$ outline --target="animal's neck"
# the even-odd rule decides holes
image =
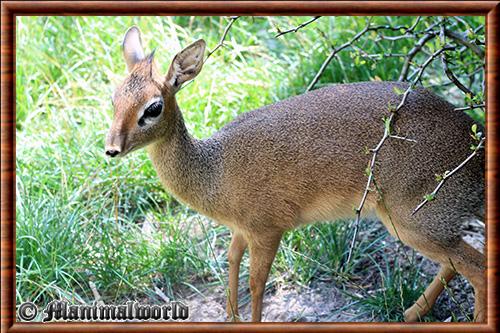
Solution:
[[[176,197],[193,208],[207,215],[211,215],[217,199],[217,184],[219,165],[217,142],[210,140],[201,141],[191,137],[187,130],[179,107],[175,102],[174,111],[169,122],[173,126],[171,131],[159,140],[148,147],[148,153],[162,182],[169,190]]]

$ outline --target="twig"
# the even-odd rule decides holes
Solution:
[[[414,31],[419,22],[422,17],[417,17],[417,19],[411,27],[397,26],[389,30],[399,31],[402,30],[403,34],[398,36],[393,36],[379,35],[375,42],[379,41],[384,40],[394,41],[407,38],[416,38],[421,35],[430,34],[436,34],[433,30],[437,23],[431,25],[423,31]]]
[[[435,37],[435,34],[431,33],[426,33],[408,53],[406,57],[404,65],[399,78],[398,81],[406,81],[411,62],[415,56],[422,48],[425,44],[433,38]]]
[[[408,27],[404,25],[393,26],[389,24],[383,25],[379,25],[372,27],[376,30],[382,30],[380,29],[387,30],[397,31],[404,30],[405,35],[407,33],[413,33],[421,18],[420,15],[412,25],[411,27]]]
[[[471,98],[475,97],[475,94],[469,89],[462,84],[457,77],[456,77],[448,66],[448,61],[446,56],[446,52],[441,53],[441,58],[444,70],[448,78],[452,81],[455,86],[461,90],[467,95]],[[445,26],[443,23],[441,26],[441,30],[440,37],[443,44],[446,44],[446,31]]]
[[[456,41],[457,43],[467,47],[471,49],[475,54],[481,58],[484,58],[485,54],[484,50],[480,47],[474,43],[468,40],[467,38],[460,34],[453,31],[447,30],[446,31],[446,36]]]
[[[363,58],[367,58],[372,60],[377,61],[383,58],[394,57],[405,57],[406,55],[407,54],[399,53],[401,54],[395,53],[386,53],[370,54],[365,51],[361,48],[355,45],[351,45],[352,48],[359,53],[359,56]]]
[[[349,41],[336,48],[334,48],[330,54],[325,60],[318,71],[313,79],[306,89],[306,91],[310,91],[315,86],[326,69],[328,65],[337,54],[344,49],[350,46],[354,43],[366,33],[370,31],[389,30],[400,31],[398,30],[404,29],[405,33],[412,32],[418,24],[421,18],[417,18],[416,22],[410,27],[402,26],[380,25],[374,25],[373,27],[369,21],[363,30],[358,33]],[[425,34],[416,46],[420,43],[422,44],[418,48],[414,50],[410,50],[410,52],[407,56],[408,68],[409,66],[409,62],[413,59],[414,55],[418,52],[427,41],[431,39],[435,36],[435,32],[431,30],[437,24],[434,24],[425,30]],[[409,71],[407,67],[406,72]]]
[[[406,141],[412,142],[416,143],[417,141],[413,139],[411,139],[404,137],[393,135],[388,136],[393,139],[396,139]]]
[[[289,33],[294,32],[294,33],[306,26],[312,23],[321,17],[322,16],[316,16],[311,19],[310,20],[303,23],[294,28],[284,31],[280,31],[278,27],[278,34],[274,37],[276,38]]]
[[[484,70],[484,69],[482,66],[477,68],[472,72],[467,74],[465,74],[463,75],[471,80],[473,80],[473,77]],[[427,86],[427,88],[438,87],[442,87],[447,86],[455,84],[454,83],[448,80],[449,81],[438,84],[431,84]],[[462,47],[456,52],[463,52],[466,48],[467,47]]]
[[[409,32],[413,32],[415,28],[416,28],[420,21],[422,17],[420,16],[418,16],[414,23],[410,28],[406,30],[407,34]]]
[[[406,34],[397,36],[393,36],[379,35],[377,39],[374,41],[378,41],[377,42],[382,40],[395,41],[402,39],[411,38],[415,38],[415,35],[406,33],[408,34]]]
[[[345,262],[345,268],[351,259],[359,227],[361,212],[364,206],[368,193],[370,190],[370,186],[374,179],[374,171],[377,155],[387,139],[391,137],[391,129],[393,120],[395,115],[405,104],[409,94],[417,83],[418,83],[425,70],[430,63],[443,52],[455,48],[451,46],[445,46],[435,52],[421,65],[418,73],[404,93],[400,103],[390,115],[387,121],[388,125],[385,126],[384,133],[381,139],[375,148],[371,149],[372,155],[368,169],[368,178],[362,198],[359,205],[355,211],[356,215],[354,225],[354,230],[347,258]]]
[[[343,44],[337,48],[334,48],[333,50],[323,63],[313,79],[309,85],[306,89],[306,91],[310,91],[316,84],[317,83],[324,72],[326,68],[331,61],[336,55],[339,52],[351,45],[355,42],[367,32],[374,29],[370,29],[370,22],[368,22],[368,23],[364,29],[360,32],[355,35],[351,40]]]
[[[483,104],[472,105],[464,107],[460,107],[453,109],[456,111],[461,111],[470,110],[478,108],[484,108],[485,106],[484,102]]]
[[[210,51],[204,61],[205,62],[207,61],[210,56],[214,53],[221,47],[224,45],[224,42],[227,35],[235,21],[240,17],[238,16],[234,16],[232,17],[231,17],[229,22],[226,26],[224,30],[223,34],[220,39],[219,42],[215,47],[215,48]]]
[[[369,54],[365,52],[360,50],[361,55],[360,56],[364,58],[374,59],[378,58],[383,59],[381,58],[398,57],[404,57],[407,55],[405,54],[390,53],[378,54]]]
[[[355,210],[356,214],[354,225],[354,230],[347,258],[345,262],[345,268],[347,265],[350,262],[352,255],[359,227],[359,223],[362,210],[364,206],[374,175],[374,167],[378,153],[380,149],[388,137],[390,136],[388,127],[386,127],[382,138],[374,149],[371,149],[372,155],[369,166],[369,171],[368,178],[362,198],[359,205]],[[390,123],[396,113],[391,113],[389,120]]]
[[[417,212],[428,202],[433,200],[446,181],[452,176],[466,165],[473,157],[477,155],[478,151],[482,148],[486,137],[482,137],[478,144],[474,149],[472,153],[454,169],[450,172],[445,172],[443,177],[434,190],[431,194],[425,196],[424,200],[413,210],[411,214],[412,216]]]

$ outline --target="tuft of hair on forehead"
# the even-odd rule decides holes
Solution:
[[[156,71],[155,65],[153,61],[154,54],[152,53],[141,61],[135,65],[133,71],[127,75],[123,82],[115,91],[115,98],[125,97],[124,98],[132,97],[141,99],[142,94],[150,95],[151,89],[157,91],[162,89],[161,79]]]
[[[150,76],[142,72],[138,66],[126,79],[124,83],[122,91],[123,91],[123,93],[131,94],[135,94],[139,91],[143,90],[146,86],[148,82],[149,80],[150,82]]]
[[[155,67],[156,65],[154,60],[156,49],[155,49],[150,53],[142,60],[138,63],[136,65],[133,71],[141,74],[145,76],[149,76],[151,78],[154,76],[155,72]]]

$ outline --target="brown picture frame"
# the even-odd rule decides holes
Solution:
[[[108,332],[120,330],[131,332],[211,332],[241,331],[276,332],[336,331],[341,332],[404,332],[417,331],[440,332],[498,332],[498,282],[500,253],[499,218],[498,202],[499,194],[497,182],[499,172],[497,158],[500,145],[498,128],[499,118],[500,32],[500,1],[293,1],[154,1],[150,2],[136,1],[104,1],[100,2],[86,1],[4,1],[1,5],[1,332],[8,332],[85,332]],[[15,18],[20,15],[305,15],[309,16],[324,15],[486,15],[486,83],[487,128],[486,155],[486,208],[488,306],[487,323],[179,323],[175,322],[159,323],[38,323],[16,322],[15,285],[15,142]]]

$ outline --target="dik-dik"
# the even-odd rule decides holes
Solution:
[[[193,138],[187,131],[181,111],[176,101],[176,94],[185,82],[194,78],[202,70],[206,42],[198,39],[175,56],[166,75],[160,73],[152,55],[146,56],[141,45],[140,30],[132,26],[125,35],[122,50],[129,74],[115,91],[113,97],[114,119],[106,141],[106,154],[112,157],[124,156],[137,149],[145,147],[163,184],[174,196],[194,209],[231,229],[232,239],[228,253],[229,267],[229,294],[227,302],[228,319],[238,320],[238,279],[240,262],[247,247],[249,251],[252,321],[260,321],[266,280],[284,232],[311,222],[352,218],[363,194],[367,179],[365,173],[369,158],[365,150],[376,146],[383,134],[382,118],[390,114],[390,106],[399,104],[401,97],[394,91],[407,89],[404,83],[370,82],[329,86],[242,114],[209,138],[201,140]],[[472,160],[446,183],[436,199],[412,216],[412,211],[436,185],[435,174],[454,169],[470,154],[472,119],[426,89],[419,88],[410,92],[406,102],[395,117],[394,130],[415,142],[393,139],[388,140],[378,155],[375,174],[380,193],[368,196],[363,212],[374,212],[393,235],[441,265],[440,270],[423,295],[405,313],[406,321],[417,321],[429,311],[443,289],[443,284],[451,280],[457,272],[465,276],[475,288],[475,321],[485,321],[486,311],[485,256],[462,240],[461,227],[463,222],[484,215],[484,152]]]

